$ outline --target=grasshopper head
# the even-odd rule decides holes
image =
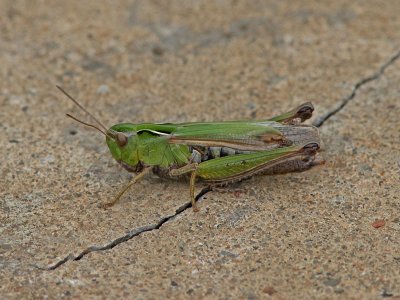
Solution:
[[[137,147],[138,137],[136,133],[136,125],[128,123],[124,123],[115,125],[108,129],[106,133],[106,142],[113,157],[116,160],[125,168],[129,171],[134,172],[140,170],[142,166],[139,162]]]
[[[129,171],[133,172],[140,171],[143,167],[139,160],[137,149],[137,145],[138,137],[136,131],[136,125],[128,123],[120,124],[115,125],[108,129],[93,115],[76,100],[59,86],[55,86],[76,105],[90,117],[96,124],[92,124],[82,121],[75,117],[69,114],[65,115],[84,125],[93,128],[97,130],[106,136],[106,142],[113,157]]]

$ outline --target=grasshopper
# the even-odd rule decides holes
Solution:
[[[113,158],[126,170],[137,174],[127,186],[121,190],[112,202],[105,204],[112,207],[126,191],[145,175],[151,172],[161,177],[172,178],[189,177],[191,203],[194,210],[198,210],[195,199],[195,184],[197,177],[205,182],[211,189],[217,187],[240,181],[258,174],[265,174],[269,175],[305,171],[316,165],[325,163],[316,157],[321,143],[317,127],[310,125],[299,124],[311,117],[314,109],[313,105],[309,101],[288,112],[266,120],[248,121],[202,122],[184,123],[144,123],[140,124],[124,123],[114,125],[108,129],[71,96],[59,86],[56,87],[63,93],[91,118],[98,126],[84,122],[69,114],[67,116],[85,125],[96,129],[105,135],[106,142]]]

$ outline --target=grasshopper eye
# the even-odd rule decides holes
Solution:
[[[116,135],[116,141],[119,147],[123,147],[127,144],[128,140],[127,136],[125,134],[118,132]]]

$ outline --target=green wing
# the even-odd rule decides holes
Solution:
[[[286,145],[297,144],[298,141],[311,140],[318,134],[311,126],[296,126],[292,125],[295,120],[303,121],[311,116],[314,108],[311,103],[305,103],[288,112],[272,118],[268,120],[254,121],[239,121],[211,122],[199,123],[201,122],[174,124],[169,123],[159,124],[140,124],[136,125],[136,129],[137,133],[149,133],[162,136],[166,143],[173,145],[187,145],[198,146],[221,147],[227,147],[245,151],[259,151],[272,149],[281,146]]]
[[[235,148],[236,149],[253,151],[270,149],[276,146],[277,143],[284,143],[285,139],[282,133],[273,126],[281,127],[281,124],[274,122],[256,122],[246,121],[240,122],[235,122],[194,123],[180,124],[168,137],[169,144],[181,144],[205,146],[215,146]]]
[[[228,147],[241,150],[255,151],[266,150],[282,145],[288,145],[296,142],[296,136],[293,141],[292,137],[298,135],[303,136],[306,127],[285,125],[292,124],[297,120],[303,121],[311,117],[314,108],[311,103],[305,103],[292,110],[267,120],[255,121],[234,121],[207,123],[187,123],[177,124],[177,126],[171,133],[169,137],[169,143],[174,144],[181,144],[205,146],[215,146]],[[290,139],[286,134],[289,133]]]

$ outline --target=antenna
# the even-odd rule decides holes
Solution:
[[[77,118],[68,113],[66,113],[67,116],[76,121],[86,126],[94,128],[101,132],[103,134],[107,136],[107,134],[102,130],[94,125],[90,124],[80,120]]]
[[[107,132],[107,128],[96,118],[89,112],[76,100],[60,87],[61,86],[56,85],[57,88],[72,101],[82,110],[96,122],[102,129],[103,127],[104,132],[95,126],[84,122],[79,120],[76,118],[68,114],[66,115],[77,121],[87,126],[95,128],[99,130],[104,134],[108,136],[106,133]]]

